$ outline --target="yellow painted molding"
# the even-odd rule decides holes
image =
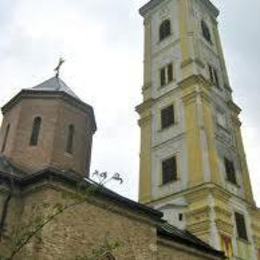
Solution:
[[[227,193],[224,189],[214,188],[216,189],[212,189],[212,194],[214,198],[219,200],[225,203],[227,203],[232,196],[232,194],[228,192]]]
[[[155,100],[151,98],[147,100],[141,104],[137,106],[136,107],[136,112],[140,114],[144,112],[146,110],[151,108],[154,101]]]
[[[198,190],[194,192],[188,193],[185,197],[188,202],[191,203],[195,201],[201,201],[203,199],[207,200],[208,198],[209,193],[210,195],[210,190],[207,186],[205,189]]]
[[[152,116],[151,114],[148,115],[138,120],[138,125],[141,127],[145,125],[145,124],[149,124],[151,122]]]
[[[185,68],[187,66],[192,65],[190,64],[194,63],[199,66],[199,67],[203,69],[204,67],[205,69],[205,64],[201,59],[197,58],[194,59],[190,58],[186,60],[184,60],[181,64],[181,68]]]
[[[225,221],[222,219],[218,219],[214,222],[216,222],[217,229],[222,233],[226,233],[230,235],[231,236],[233,235],[234,225],[233,226],[232,221],[231,219],[229,223]]]
[[[239,115],[241,113],[242,109],[236,104],[232,101],[230,101],[228,102],[228,106],[231,110],[231,111],[237,115]]]
[[[242,124],[242,123],[239,118],[235,115],[232,115],[231,117],[232,123],[236,126],[240,128]]]
[[[183,59],[184,60],[188,60],[190,57],[190,51],[187,34],[188,32],[188,15],[189,9],[188,0],[181,0],[183,1],[179,1],[179,11],[180,13],[179,18],[179,22],[180,40]]]
[[[203,221],[190,224],[188,222],[187,226],[187,230],[192,233],[198,236],[202,235],[200,234],[210,233],[211,226],[211,222],[210,220],[207,220]]]
[[[152,83],[150,82],[145,84],[144,84],[142,88],[142,90],[143,92],[152,87]]]
[[[211,89],[212,85],[209,80],[207,80],[204,76],[200,74],[196,75],[192,75],[179,82],[179,86],[183,88],[184,91],[186,87],[187,88],[193,85],[198,85],[202,88],[203,87],[209,90]]]
[[[189,220],[187,221],[191,220],[195,220],[195,221],[199,219],[200,218],[208,218],[210,214],[211,208],[208,206],[203,206],[205,207],[201,207],[196,209],[190,209],[188,210],[190,211],[185,213],[186,217]]]
[[[222,201],[226,203],[229,202],[225,199],[227,195],[230,198],[235,197],[248,205],[248,207],[253,207],[254,209],[254,205],[241,197],[237,196],[236,196],[221,186],[215,183],[211,182],[206,182],[208,183],[203,183],[195,186],[187,188],[186,190],[162,197],[160,199],[156,199],[150,202],[149,205],[151,206],[156,205],[159,203],[164,203],[171,199],[171,200],[176,199],[181,197],[185,197],[187,200],[187,196],[192,199],[193,197],[196,198],[194,201],[199,201],[200,196],[196,196],[197,193],[201,190],[208,190],[208,195],[216,193],[221,194],[221,191],[224,195],[225,194],[222,200]],[[216,199],[220,199],[220,196],[217,196]],[[194,196],[189,194],[194,193]]]
[[[228,205],[226,205],[226,208],[218,207],[220,206],[215,206],[214,209],[216,213],[216,214],[220,214],[223,215],[228,218],[231,218],[233,214],[229,209]]]

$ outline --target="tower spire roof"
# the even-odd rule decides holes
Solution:
[[[64,81],[63,81],[58,77],[53,77],[43,82],[38,85],[37,85],[30,89],[32,90],[39,91],[57,91],[64,92],[75,98],[80,100],[80,98],[68,87]]]

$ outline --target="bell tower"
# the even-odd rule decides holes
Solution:
[[[182,228],[187,229],[216,248],[224,250],[229,257],[241,257],[238,259],[256,259],[257,251],[260,247],[260,214],[254,202],[245,154],[240,130],[241,124],[239,119],[240,109],[233,100],[231,87],[229,81],[219,35],[217,18],[219,14],[218,9],[208,0],[151,0],[139,10],[144,19],[144,67],[143,102],[136,109],[140,116],[139,124],[141,129],[140,180],[139,200],[164,212],[164,216],[169,222]]]

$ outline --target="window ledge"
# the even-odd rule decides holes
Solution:
[[[211,49],[214,45],[213,40],[210,41],[206,39],[202,34],[201,37],[200,37],[204,43],[208,45],[208,47],[211,47]]]
[[[167,182],[168,183],[158,185],[160,188],[163,187],[169,186],[181,180],[178,178],[175,180],[174,180]]]
[[[166,88],[171,85],[171,84],[176,83],[177,79],[175,78],[173,78],[173,80],[162,86],[160,86],[156,89],[161,90],[162,90]]]
[[[228,129],[226,129],[228,128],[223,126],[217,122],[217,126],[223,130],[227,133],[230,134],[230,130]]]
[[[171,128],[173,128],[178,125],[178,122],[176,122],[164,128],[160,128],[158,131],[158,133],[160,133],[170,129]]]
[[[159,38],[159,41],[156,43],[159,45],[168,39],[173,36],[173,33],[170,34],[164,38],[160,40]]]
[[[64,152],[65,156],[72,158],[73,158],[73,154],[67,153],[69,152]]]
[[[239,185],[239,184],[231,182],[230,180],[226,179],[226,182],[235,187],[239,189],[242,187]]]
[[[218,91],[222,93],[223,92],[223,88],[219,86],[219,87],[215,84],[217,83],[215,83],[211,81],[211,82],[213,85],[215,90]]]
[[[244,243],[248,245],[251,245],[250,241],[247,240],[243,238],[237,237],[237,240]]]
[[[39,145],[40,144],[34,145],[29,144],[29,148],[33,149],[37,149]]]

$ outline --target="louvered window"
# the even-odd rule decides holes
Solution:
[[[166,73],[165,68],[162,68],[160,71],[160,81],[161,87],[165,86],[166,84]]]
[[[174,107],[175,106],[171,105],[167,107],[163,109],[162,108],[161,115],[161,128],[163,129],[168,127],[174,124],[175,122]]]
[[[40,117],[36,117],[33,122],[32,133],[31,132],[30,145],[33,146],[37,146],[40,132],[41,125],[42,119]]]
[[[210,31],[208,26],[205,21],[202,20],[201,23],[202,34],[205,39],[210,43],[212,43]]]
[[[166,184],[170,182],[178,180],[177,179],[177,163],[176,158],[175,156],[163,161],[162,164],[162,184]]]
[[[73,148],[74,136],[75,128],[74,130],[74,125],[70,124],[72,125],[69,125],[68,130],[67,142],[66,151],[67,153],[72,154],[73,152]]]
[[[239,213],[236,212],[235,215],[236,225],[237,229],[237,233],[238,237],[243,239],[248,240],[248,238],[246,226],[245,219],[243,215]]]
[[[166,19],[168,20],[163,21],[160,26],[159,32],[159,36],[160,40],[161,41],[166,38],[171,34],[171,25],[170,20]]]
[[[173,64],[171,63],[166,66],[160,69],[160,83],[161,87],[163,87],[168,84],[172,82],[173,80]]]
[[[172,81],[173,81],[173,65],[172,64],[168,64],[167,69],[168,83]]]
[[[224,158],[225,169],[227,178],[227,180],[234,184],[237,184],[236,175],[234,164],[233,162],[226,158]]]
[[[218,73],[217,69],[216,69],[212,66],[209,64],[208,63],[208,68],[209,72],[210,80],[217,88],[221,90],[221,86],[220,85]]]

